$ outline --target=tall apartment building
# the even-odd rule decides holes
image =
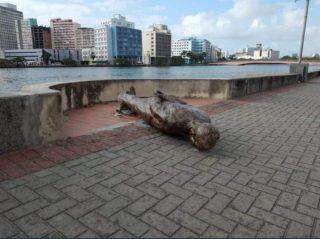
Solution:
[[[31,29],[32,33],[33,47],[35,49],[51,49],[52,47],[51,35],[51,31],[49,27],[39,26],[33,26]]]
[[[55,19],[51,19],[50,23],[51,27],[52,48],[57,49],[76,49],[77,45],[77,37],[76,35],[77,29],[81,27],[82,26],[78,23],[74,22],[70,19],[62,19],[59,18]]]
[[[92,28],[87,28],[81,27],[83,28],[79,28],[76,30],[77,46],[76,48],[79,49],[93,48],[94,46],[94,29]]]
[[[111,29],[109,25],[103,25],[103,26],[97,29],[95,29],[94,36],[94,44],[95,60],[98,61],[109,61],[111,62],[113,58],[112,55],[112,42]]]
[[[33,18],[29,18],[31,19],[17,20],[15,22],[16,32],[18,49],[33,49],[32,29],[33,26],[37,26],[37,20]]]
[[[15,5],[7,3],[0,3],[0,50],[11,49],[18,49],[17,40],[15,22],[17,20],[22,20],[23,18],[23,13],[19,11],[17,11],[17,7]]]
[[[118,14],[109,20],[103,23],[101,28],[95,30],[95,51],[97,60],[107,60],[112,64],[115,58],[124,58],[133,63],[141,62],[142,58],[142,31],[134,28],[134,23],[126,20],[126,18]]]
[[[190,38],[177,40],[172,43],[172,56],[181,56],[183,52],[191,52],[199,54],[206,53],[206,59],[204,59],[208,62],[209,62],[215,61],[214,60],[212,52],[213,50],[211,42],[205,39],[200,39],[192,37]]]
[[[171,33],[167,26],[165,25],[159,24],[155,24],[151,26],[150,25],[149,29],[144,32],[143,33],[142,41],[143,51],[143,63],[146,64],[155,64],[158,58],[159,59],[164,63],[169,65],[171,58]]]

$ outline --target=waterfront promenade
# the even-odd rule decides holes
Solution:
[[[225,237],[229,236],[252,237],[320,237],[320,211],[319,207],[320,191],[320,97],[320,77],[303,84],[289,86],[239,99],[224,101],[189,101],[212,115],[212,121],[220,130],[222,137],[215,148],[206,152],[199,152],[186,141],[161,134],[142,124],[137,118],[124,118],[117,120],[116,116],[111,116],[103,123],[103,116],[95,119],[100,128],[88,124],[83,136],[77,135],[77,116],[85,116],[84,121],[90,122],[90,109],[85,109],[76,113],[70,118],[73,129],[64,133],[70,137],[39,148],[13,152],[0,156],[0,237],[40,237],[45,236],[60,237],[133,237]],[[95,106],[108,108],[112,112],[112,106]]]

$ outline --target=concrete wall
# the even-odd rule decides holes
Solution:
[[[35,95],[18,95],[6,97],[0,97],[0,154],[8,150],[17,149],[29,146],[37,146],[45,142],[53,140],[57,138],[63,122],[61,107],[61,98],[59,93],[49,93],[51,94]]]
[[[29,92],[5,96],[0,96],[0,154],[8,150],[40,145],[45,142],[51,141],[59,137],[60,130],[63,123],[63,116],[62,112],[75,108],[79,108],[100,103],[117,100],[119,93],[129,90],[131,86],[134,87],[138,96],[144,97],[151,96],[155,90],[161,90],[169,94],[180,97],[197,98],[229,99],[244,96],[255,93],[278,88],[287,85],[296,84],[297,74],[288,74],[284,75],[253,77],[237,79],[211,80],[210,79],[178,80],[111,80],[82,82],[48,85],[30,87]],[[320,71],[309,73],[309,78],[320,77]]]

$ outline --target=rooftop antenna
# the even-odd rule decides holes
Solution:
[[[303,55],[303,51],[305,38],[306,28],[307,23],[308,15],[310,0],[306,0],[305,11],[303,26],[303,29],[301,37],[300,46],[300,51],[298,63],[301,64]],[[300,0],[295,0],[295,2],[299,1]]]

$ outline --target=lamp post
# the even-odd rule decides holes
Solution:
[[[306,28],[308,15],[310,0],[306,0],[305,11],[303,27],[302,35],[301,36],[300,49],[299,60],[299,64],[301,64],[303,55],[304,42],[305,38]]]

